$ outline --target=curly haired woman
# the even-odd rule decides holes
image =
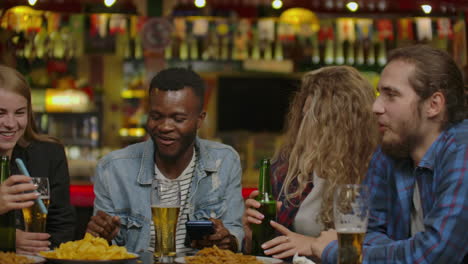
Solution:
[[[345,184],[360,183],[365,175],[372,154],[378,142],[378,133],[372,107],[375,97],[375,90],[367,80],[354,68],[347,66],[330,66],[306,73],[303,77],[300,90],[296,93],[290,105],[290,109],[286,119],[286,128],[284,142],[273,158],[272,176],[273,193],[278,202],[277,222],[272,221],[271,224],[281,235],[263,244],[264,254],[279,258],[287,258],[297,253],[304,256],[312,256],[311,243],[323,230],[333,229],[333,192],[338,185]],[[256,210],[261,204],[253,199],[258,195],[258,191],[254,191],[245,202],[246,208],[244,214],[245,248],[248,253],[251,242],[251,224],[259,224],[264,216]]]

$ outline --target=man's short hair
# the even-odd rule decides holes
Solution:
[[[175,91],[180,90],[186,87],[193,89],[195,94],[200,100],[200,107],[203,107],[204,99],[205,87],[203,79],[195,72],[189,69],[183,68],[170,68],[161,71],[152,78],[149,89],[150,94],[153,89],[157,89],[165,91]]]
[[[414,73],[409,78],[409,82],[416,93],[423,100],[428,98],[438,91],[442,92],[445,98],[447,112],[442,127],[446,127],[449,123],[458,123],[467,117],[466,103],[464,91],[464,84],[462,74],[455,62],[449,54],[441,50],[433,48],[427,45],[415,45],[396,49],[391,52],[388,58],[388,63],[395,60],[401,60],[413,64],[415,67]]]

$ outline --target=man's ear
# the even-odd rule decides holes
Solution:
[[[198,130],[201,126],[206,116],[206,111],[202,111],[199,115],[198,117],[197,124],[197,128]]]
[[[442,92],[436,92],[433,94],[427,100],[427,104],[426,113],[429,118],[435,118],[435,117],[443,115],[445,111],[446,106],[446,102],[445,97]]]

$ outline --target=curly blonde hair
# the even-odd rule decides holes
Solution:
[[[300,90],[294,95],[286,121],[286,131],[283,145],[275,154],[274,160],[288,160],[288,170],[281,191],[285,196],[287,203],[291,203],[291,199],[300,195],[312,178],[314,172],[324,180],[321,211],[318,217],[325,227],[333,227],[333,218],[332,214],[333,202],[333,193],[338,184],[345,184],[360,183],[366,173],[371,156],[378,143],[379,139],[375,117],[372,111],[372,105],[375,99],[375,90],[367,80],[353,67],[345,66],[330,66],[306,73],[303,77]],[[293,179],[297,179],[298,184],[297,188],[291,188]]]

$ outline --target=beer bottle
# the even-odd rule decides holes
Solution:
[[[8,212],[0,215],[0,250],[5,252],[10,251],[14,252],[15,250],[16,237],[15,220],[15,212],[16,211],[12,210]],[[7,156],[1,156],[0,163],[0,183],[3,183],[10,176],[9,157]]]
[[[265,216],[261,224],[252,224],[252,255],[263,256],[265,255],[261,245],[275,237],[275,232],[274,228],[270,224],[270,220],[276,220],[276,201],[272,195],[272,187],[270,183],[270,163],[269,159],[262,159],[261,163],[259,179],[259,195],[255,198],[262,205],[257,210]]]

